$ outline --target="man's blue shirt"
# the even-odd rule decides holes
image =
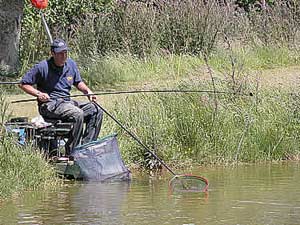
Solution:
[[[62,67],[57,67],[54,63],[53,57],[47,60],[44,60],[37,64],[24,75],[21,81],[22,84],[27,84],[32,85],[36,84],[39,91],[46,93],[52,98],[64,97],[69,96],[72,85],[76,85],[82,81],[78,68],[76,64],[72,59],[68,58],[64,66]]]

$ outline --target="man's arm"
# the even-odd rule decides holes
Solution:
[[[76,85],[75,85],[77,89],[81,91],[81,92],[85,94],[89,94],[88,98],[89,98],[90,101],[96,101],[97,98],[96,97],[86,84],[82,81],[81,81]]]
[[[50,100],[50,98],[48,94],[47,93],[43,93],[36,89],[33,85],[37,83],[37,77],[39,76],[40,72],[40,68],[44,68],[47,64],[47,62],[45,61],[43,61],[38,64],[37,64],[33,67],[23,76],[19,85],[20,88],[27,93],[33,96],[37,97],[37,99],[41,102],[46,102]]]
[[[33,96],[37,97],[38,100],[42,102],[46,102],[50,100],[49,94],[45,93],[39,91],[31,85],[27,84],[20,84],[19,87],[27,93]]]

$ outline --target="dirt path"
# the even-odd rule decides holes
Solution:
[[[268,88],[268,87],[272,88],[293,89],[298,89],[300,86],[300,68],[299,66],[295,67],[283,68],[273,69],[267,70],[260,72],[255,72],[251,74],[252,78],[253,78],[257,77],[261,86],[264,87]]]

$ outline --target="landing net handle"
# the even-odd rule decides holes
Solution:
[[[31,0],[32,5],[36,8],[40,10],[39,12],[42,19],[43,24],[49,39],[51,45],[53,41],[53,40],[52,36],[50,32],[50,30],[48,26],[44,15],[42,11],[42,10],[47,8],[48,4],[48,0]]]
[[[47,8],[48,4],[48,0],[31,0],[32,5],[36,8],[39,9],[43,9]]]

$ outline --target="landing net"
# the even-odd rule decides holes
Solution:
[[[172,192],[206,192],[208,188],[208,180],[205,178],[199,176],[184,174],[182,175],[177,175],[172,178],[169,183],[169,190]]]
[[[122,159],[120,154],[118,145],[116,135],[111,135],[100,140],[92,142],[76,147],[72,155],[74,158],[75,162],[80,168],[83,179],[87,180],[106,181],[115,181],[130,180],[131,176],[130,171],[126,167]]]

